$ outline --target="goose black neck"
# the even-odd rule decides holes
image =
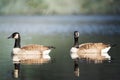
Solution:
[[[79,47],[78,37],[74,37],[74,47]]]
[[[76,77],[79,77],[79,68],[78,61],[75,61],[74,64],[74,73]]]
[[[20,38],[16,39],[15,40],[14,48],[20,48],[21,47],[20,42]]]

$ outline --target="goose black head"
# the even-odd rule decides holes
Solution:
[[[16,39],[20,38],[20,34],[18,32],[14,32],[11,36],[8,37],[8,39],[12,38]]]
[[[74,31],[74,37],[77,38],[79,37],[79,32],[78,31]]]

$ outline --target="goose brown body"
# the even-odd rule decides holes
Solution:
[[[32,44],[24,46],[20,49],[32,51],[35,50],[37,50],[41,52],[46,51],[44,50],[49,50],[50,48],[51,47],[40,45],[35,44]]]
[[[85,43],[80,45],[79,44],[79,48],[78,52],[101,52],[101,50],[106,48],[111,46],[109,44],[99,43]]]

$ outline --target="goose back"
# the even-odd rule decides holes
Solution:
[[[107,47],[111,47],[110,46],[109,44],[99,43],[85,43],[80,45],[79,44],[79,48],[80,50],[85,49],[99,49],[99,50],[103,49]]]
[[[20,49],[25,50],[29,50],[30,51],[37,50],[41,52],[46,51],[44,50],[49,50],[51,48],[41,45],[31,44],[29,45],[24,46]]]

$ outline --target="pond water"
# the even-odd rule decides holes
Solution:
[[[120,69],[119,71],[120,65],[120,35],[120,16],[101,16],[95,15],[97,16],[0,16],[0,65],[0,80],[119,80],[120,78],[119,73],[120,75]],[[14,40],[11,39],[9,40],[6,38],[11,35],[14,32],[19,32],[21,35],[21,45],[34,44],[51,45],[56,47],[56,49],[53,49],[50,53],[51,60],[48,62],[42,63],[38,61],[33,64],[29,62],[30,63],[24,62],[25,63],[16,64],[18,68],[19,72],[18,76],[15,76],[15,68],[12,59],[11,52],[14,44]],[[80,61],[76,64],[73,63],[75,62],[71,59],[70,54],[70,50],[73,45],[73,32],[77,30],[77,31],[81,32],[80,33],[79,43],[92,42],[103,42],[111,44],[116,44],[118,45],[110,49],[109,54],[112,58],[113,59],[109,62],[97,63],[97,64],[85,61]],[[79,75],[75,76],[74,71],[75,65],[76,65]]]

